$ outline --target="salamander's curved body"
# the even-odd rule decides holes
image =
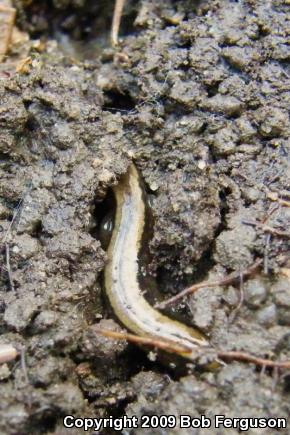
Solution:
[[[197,350],[202,346],[208,346],[208,342],[204,339],[198,331],[168,317],[155,310],[144,298],[138,280],[138,259],[145,222],[145,205],[143,197],[143,192],[138,171],[132,164],[117,186],[113,188],[116,201],[115,225],[108,250],[108,262],[105,269],[105,289],[111,305],[116,315],[123,325],[136,334],[154,339],[163,340],[174,345],[178,345],[189,350],[181,355],[192,360],[196,358]]]

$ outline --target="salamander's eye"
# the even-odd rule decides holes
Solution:
[[[114,225],[113,224],[113,215],[112,217],[110,212],[110,215],[105,216],[102,221],[101,224],[101,229],[102,231],[107,232],[111,235],[111,234],[113,230]]]
[[[113,193],[110,188],[102,201],[96,201],[95,208],[93,211],[93,216],[95,224],[91,233],[92,236],[101,242],[102,250],[107,250],[111,239],[114,227],[115,216],[116,210],[116,202]]]
[[[99,237],[103,250],[107,250],[112,234],[114,227],[114,215],[113,211],[110,211],[103,217],[100,223],[99,228]]]

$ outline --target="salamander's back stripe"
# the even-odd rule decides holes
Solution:
[[[183,347],[192,351],[181,354],[186,358],[193,360],[198,346],[208,346],[208,343],[198,331],[168,317],[156,310],[144,299],[138,278],[138,259],[145,223],[145,211],[144,194],[139,174],[135,166],[132,163],[127,172],[121,179],[118,185],[113,189],[116,200],[116,210],[114,228],[108,251],[108,262],[105,269],[105,289],[111,305],[116,315],[123,325],[136,334],[146,337],[150,337],[166,341],[174,345]]]

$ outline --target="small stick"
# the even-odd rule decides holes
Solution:
[[[115,0],[115,5],[111,30],[111,42],[112,46],[117,46],[118,44],[118,36],[120,25],[122,13],[125,3],[126,0]]]
[[[240,279],[250,275],[256,271],[263,261],[262,259],[258,259],[248,268],[238,272],[234,272],[224,277],[219,280],[213,281],[204,281],[200,283],[191,286],[185,289],[178,294],[162,302],[155,305],[155,308],[163,309],[168,305],[174,303],[180,299],[185,297],[193,293],[202,288],[209,287],[209,288],[226,285],[230,284],[238,279]]]
[[[273,377],[272,382],[271,391],[274,392],[277,386],[277,385],[279,378],[279,372],[278,367],[274,367],[273,370],[272,379]]]
[[[15,291],[15,289],[12,275],[10,261],[10,248],[8,243],[5,243],[6,259],[6,269],[8,276],[10,287],[11,290],[14,291]]]
[[[273,192],[269,190],[268,190],[266,194],[267,194],[267,198],[271,200],[279,203],[279,204],[283,206],[290,207],[290,202],[279,198],[279,196],[277,192]],[[287,192],[287,196],[285,191],[283,191],[283,195],[281,196],[289,197],[289,192]]]
[[[280,192],[279,190],[279,193],[281,197],[285,197],[290,199],[290,191],[285,190],[281,190]],[[274,192],[270,191],[272,192],[270,193],[276,193]]]
[[[96,327],[95,330],[96,332],[101,334],[106,337],[113,339],[122,340],[126,340],[133,343],[147,345],[159,348],[166,351],[173,352],[178,354],[183,353],[190,353],[190,350],[184,347],[173,345],[170,343],[152,338],[143,337],[127,333],[119,332],[100,328]],[[216,356],[222,360],[229,361],[237,361],[249,363],[252,363],[263,368],[262,369],[265,367],[271,368],[290,369],[290,361],[273,361],[268,359],[260,358],[242,351],[218,351]]]
[[[95,331],[106,337],[119,340],[126,340],[133,343],[138,344],[148,345],[157,348],[170,352],[179,354],[184,353],[191,353],[191,349],[184,346],[180,346],[172,343],[168,341],[164,341],[153,338],[150,338],[136,335],[123,332],[119,332],[106,329],[102,329],[97,327],[96,326]]]
[[[6,363],[13,360],[17,357],[19,353],[15,347],[9,344],[1,344],[0,347],[0,364]]]
[[[268,275],[269,269],[269,253],[271,237],[271,234],[267,234],[265,238],[265,242],[264,257],[264,271],[265,275]]]
[[[239,286],[240,296],[238,304],[235,308],[231,314],[229,321],[231,323],[235,320],[243,304],[244,300],[244,283],[243,276],[240,272],[240,281]]]
[[[2,243],[6,243],[7,240],[12,228],[17,217],[20,211],[22,204],[24,200],[24,195],[25,197],[26,191],[25,193],[20,200],[17,205],[13,212],[13,215],[10,223],[7,230],[4,235],[3,238]]]
[[[25,358],[25,349],[23,346],[20,351],[20,355],[21,367],[24,375],[24,379],[27,384],[29,383],[29,381],[28,376],[26,363]]]
[[[265,219],[261,220],[261,223],[265,224],[275,212],[281,208],[282,207],[278,204],[273,204],[275,205],[271,208],[270,209],[267,214],[264,218]]]
[[[245,352],[237,351],[218,351],[217,354],[220,359],[225,360],[232,360],[244,362],[252,363],[258,366],[264,367],[275,368],[290,369],[290,361],[284,361],[280,362],[274,361],[267,359],[256,357],[253,355],[249,354]]]
[[[265,232],[269,233],[275,236],[286,238],[290,238],[290,234],[289,232],[280,230],[272,227],[266,224],[256,221],[247,220],[243,220],[242,222],[247,225],[255,226],[256,227],[260,228]]]

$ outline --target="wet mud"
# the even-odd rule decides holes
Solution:
[[[94,325],[123,331],[109,307],[102,288],[102,273],[107,257],[101,244],[98,230],[104,213],[103,200],[133,159],[143,178],[150,200],[154,222],[148,267],[158,286],[160,300],[168,298],[190,284],[207,279],[217,280],[231,272],[244,270],[261,257],[261,268],[248,279],[223,286],[202,289],[166,311],[202,331],[216,349],[241,351],[279,361],[290,360],[290,262],[289,255],[290,193],[289,162],[290,142],[289,101],[290,91],[289,2],[285,0],[261,1],[140,1],[127,3],[122,22],[119,48],[111,49],[108,40],[113,2],[56,1],[48,9],[42,1],[16,2],[18,26],[31,36],[25,43],[25,55],[31,59],[14,73],[21,51],[17,46],[0,65],[0,209],[1,265],[0,288],[0,344],[10,343],[23,350],[25,364],[18,359],[0,366],[0,432],[4,434],[40,434],[83,433],[81,429],[65,430],[62,423],[65,415],[96,418],[127,415],[173,415],[245,417],[289,417],[290,376],[288,371],[264,369],[253,364],[231,361],[214,370],[192,368],[182,375],[158,360],[153,362],[148,350],[97,335]],[[155,434],[237,434],[238,429],[183,429],[177,428],[153,429]],[[140,428],[125,433],[154,433]],[[272,429],[259,429],[259,434],[273,434]],[[116,433],[112,429],[100,433]]]

